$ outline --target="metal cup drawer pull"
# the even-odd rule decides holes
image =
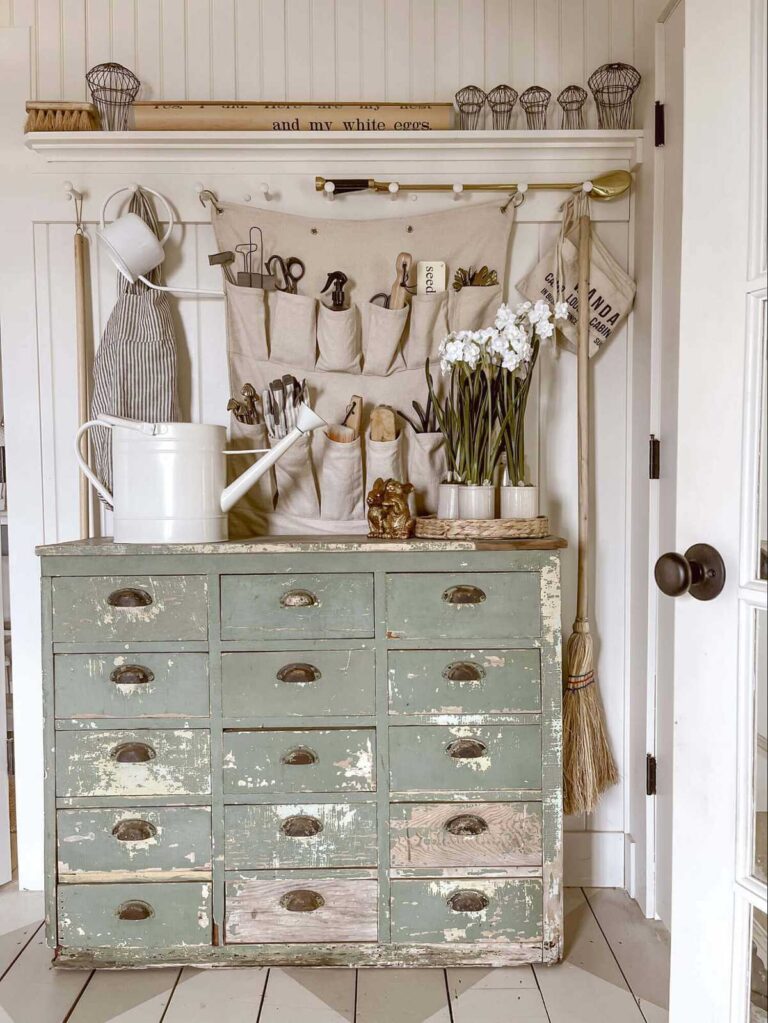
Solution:
[[[455,605],[480,604],[487,599],[484,591],[478,587],[473,585],[459,584],[450,587],[443,592],[442,596],[442,600],[450,604]]]
[[[485,755],[487,751],[487,746],[479,740],[471,738],[458,738],[449,743],[446,747],[446,752],[452,759],[476,759]]]
[[[284,665],[276,674],[278,680],[285,683],[305,684],[314,682],[321,678],[321,673],[318,668],[311,664],[303,662],[297,662]]]
[[[126,921],[141,921],[146,920],[154,916],[154,910],[149,903],[140,900],[124,901],[117,909],[116,914],[119,919]]]
[[[323,829],[323,824],[318,818],[307,815],[294,815],[283,820],[280,826],[281,832],[289,838],[309,838],[318,835]]]
[[[111,759],[121,764],[131,764],[146,763],[156,758],[156,752],[149,744],[140,742],[124,742],[113,748],[110,754]]]
[[[309,889],[297,889],[285,893],[280,900],[280,905],[289,912],[313,912],[325,905],[325,900],[321,894]]]
[[[155,677],[153,672],[144,666],[130,664],[132,665],[123,665],[116,668],[110,673],[110,680],[114,683],[120,685],[129,685],[148,684],[153,681]]]
[[[486,671],[482,666],[468,661],[456,661],[446,666],[443,670],[442,675],[447,681],[459,683],[468,682],[478,682],[483,681],[486,677]]]
[[[280,605],[285,608],[301,608],[320,605],[317,596],[310,591],[303,589],[297,589],[293,590],[289,590],[280,597]]]
[[[107,603],[111,606],[117,608],[136,608],[147,607],[153,603],[153,597],[144,589],[130,587],[121,589],[111,592],[107,598]]]
[[[132,843],[137,842],[146,841],[156,836],[157,832],[155,825],[148,821],[141,819],[125,819],[118,822],[112,829],[112,835],[120,842]]]
[[[289,766],[304,766],[316,764],[319,758],[316,752],[308,747],[304,746],[299,746],[285,752],[281,759],[282,763]]]
[[[454,892],[447,900],[447,904],[452,911],[457,912],[476,913],[481,912],[487,908],[489,904],[489,899],[485,894],[476,890],[467,889]]]
[[[444,825],[444,830],[452,835],[460,837],[476,837],[488,831],[489,827],[486,821],[480,816],[473,814],[460,814],[448,820]]]

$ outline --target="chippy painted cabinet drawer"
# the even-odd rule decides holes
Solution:
[[[124,546],[96,540],[41,548],[46,719],[47,895],[48,939],[59,962],[86,967],[158,964],[349,965],[501,965],[557,961],[562,953],[561,694],[559,558],[557,538],[496,544],[431,541],[388,542],[318,537],[309,541],[273,538],[219,545]]]

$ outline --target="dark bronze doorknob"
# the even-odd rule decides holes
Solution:
[[[725,566],[721,556],[715,548],[707,544],[700,543],[692,546],[682,555],[675,552],[666,553],[657,560],[654,572],[656,583],[660,590],[668,596],[677,597],[687,593],[699,600],[711,600],[718,596],[724,587],[726,576]]]

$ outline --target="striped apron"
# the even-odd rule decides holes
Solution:
[[[169,422],[178,420],[176,343],[168,293],[150,290],[143,282],[131,284],[120,274],[118,280],[118,299],[106,325],[94,360],[91,419],[102,413],[151,422]],[[95,472],[108,490],[112,492],[111,430],[96,428],[90,432]],[[157,221],[148,198],[139,190],[131,199],[129,209],[140,216],[159,235]],[[159,268],[147,276],[154,283],[161,283]]]

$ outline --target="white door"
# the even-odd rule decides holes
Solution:
[[[761,422],[765,414],[765,87],[764,82],[765,0],[686,0],[684,165],[679,369],[676,552],[681,553],[695,543],[711,544],[722,556],[726,572],[724,589],[714,600],[697,600],[688,592],[674,601],[674,797],[672,899],[671,1023],[743,1023],[750,1019],[749,992],[752,978],[761,986],[759,964],[751,973],[751,938],[761,941],[759,909],[765,909],[766,885],[753,851],[759,818],[755,806],[758,734],[766,731],[757,721],[760,634],[765,635],[766,581],[760,578],[760,544],[766,540],[764,489],[760,498]]]
[[[677,412],[682,218],[685,6],[682,0],[660,17],[656,35],[656,100],[664,105],[664,144],[655,149],[655,196],[652,367],[651,431],[659,443],[659,479],[650,484],[651,555],[654,562],[662,553],[675,548],[677,471]],[[656,760],[656,794],[647,800],[646,915],[658,917],[669,930],[671,917],[673,775],[674,604],[654,587],[650,595],[649,644],[649,751]]]

